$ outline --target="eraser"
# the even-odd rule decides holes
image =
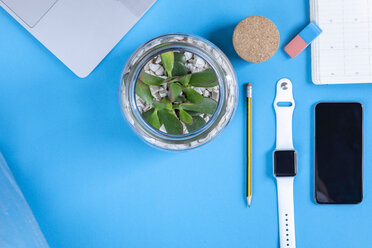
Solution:
[[[286,45],[284,49],[292,59],[295,57],[300,53],[317,37],[322,33],[322,30],[313,22],[312,22],[306,26],[299,34]]]

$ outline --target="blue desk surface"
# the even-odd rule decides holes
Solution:
[[[3,10],[0,10],[0,147],[49,243],[52,248],[181,247],[278,247],[278,232],[276,184],[272,174],[272,153],[275,142],[275,118],[272,105],[274,98],[276,81],[284,76],[290,78],[294,84],[296,107],[294,114],[294,145],[298,152],[298,175],[295,180],[295,206],[297,247],[366,247],[371,245],[372,212],[372,177],[370,145],[372,140],[372,98],[372,85],[315,86],[311,81],[310,54],[309,48],[293,60],[283,52],[283,46],[309,22],[308,1],[288,0],[277,1],[239,0],[230,1],[214,0],[159,0],[145,16],[124,38],[89,77],[80,80]],[[241,93],[245,82],[254,82],[254,144],[253,193],[252,208],[246,209],[245,201],[245,118],[243,93],[239,99],[239,105],[233,121],[219,138],[198,150],[182,153],[168,153],[151,148],[140,140],[131,130],[121,114],[118,102],[118,88],[121,69],[130,55],[139,45],[156,36],[172,32],[185,32],[203,36],[218,45],[229,57],[236,70]],[[364,201],[359,205],[319,206],[313,200],[314,173],[313,156],[314,134],[313,115],[314,105],[320,101],[361,101],[365,109]],[[281,45],[275,56],[266,62],[258,64],[246,63],[234,53],[231,40],[234,26],[242,19],[251,15],[264,15],[275,22],[281,34]]]

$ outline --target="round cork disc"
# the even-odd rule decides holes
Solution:
[[[280,42],[280,37],[279,32],[276,26],[272,21],[265,17],[261,16],[250,16],[241,21],[236,27],[233,34],[233,45],[238,55],[245,60],[250,62],[257,63],[262,62],[267,60],[273,56],[277,50]]]

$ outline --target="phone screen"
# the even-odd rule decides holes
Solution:
[[[329,204],[350,204],[361,203],[363,196],[363,109],[361,103],[318,103],[315,109],[315,198],[318,203]]]

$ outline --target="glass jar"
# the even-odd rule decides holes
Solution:
[[[147,42],[138,48],[131,56],[126,63],[123,69],[120,80],[120,101],[122,111],[133,130],[145,141],[152,146],[162,149],[175,151],[192,149],[198,147],[207,143],[219,135],[230,121],[234,114],[237,106],[238,92],[237,79],[233,68],[230,62],[226,56],[220,49],[210,42],[203,38],[194,35],[177,33],[178,34],[168,34],[157,37]],[[179,135],[168,134],[158,130],[153,127],[143,119],[137,106],[135,94],[135,85],[140,72],[148,62],[156,56],[169,51],[183,51],[192,53],[204,59],[215,72],[219,83],[219,98],[216,110],[207,123],[199,129],[190,133]]]

